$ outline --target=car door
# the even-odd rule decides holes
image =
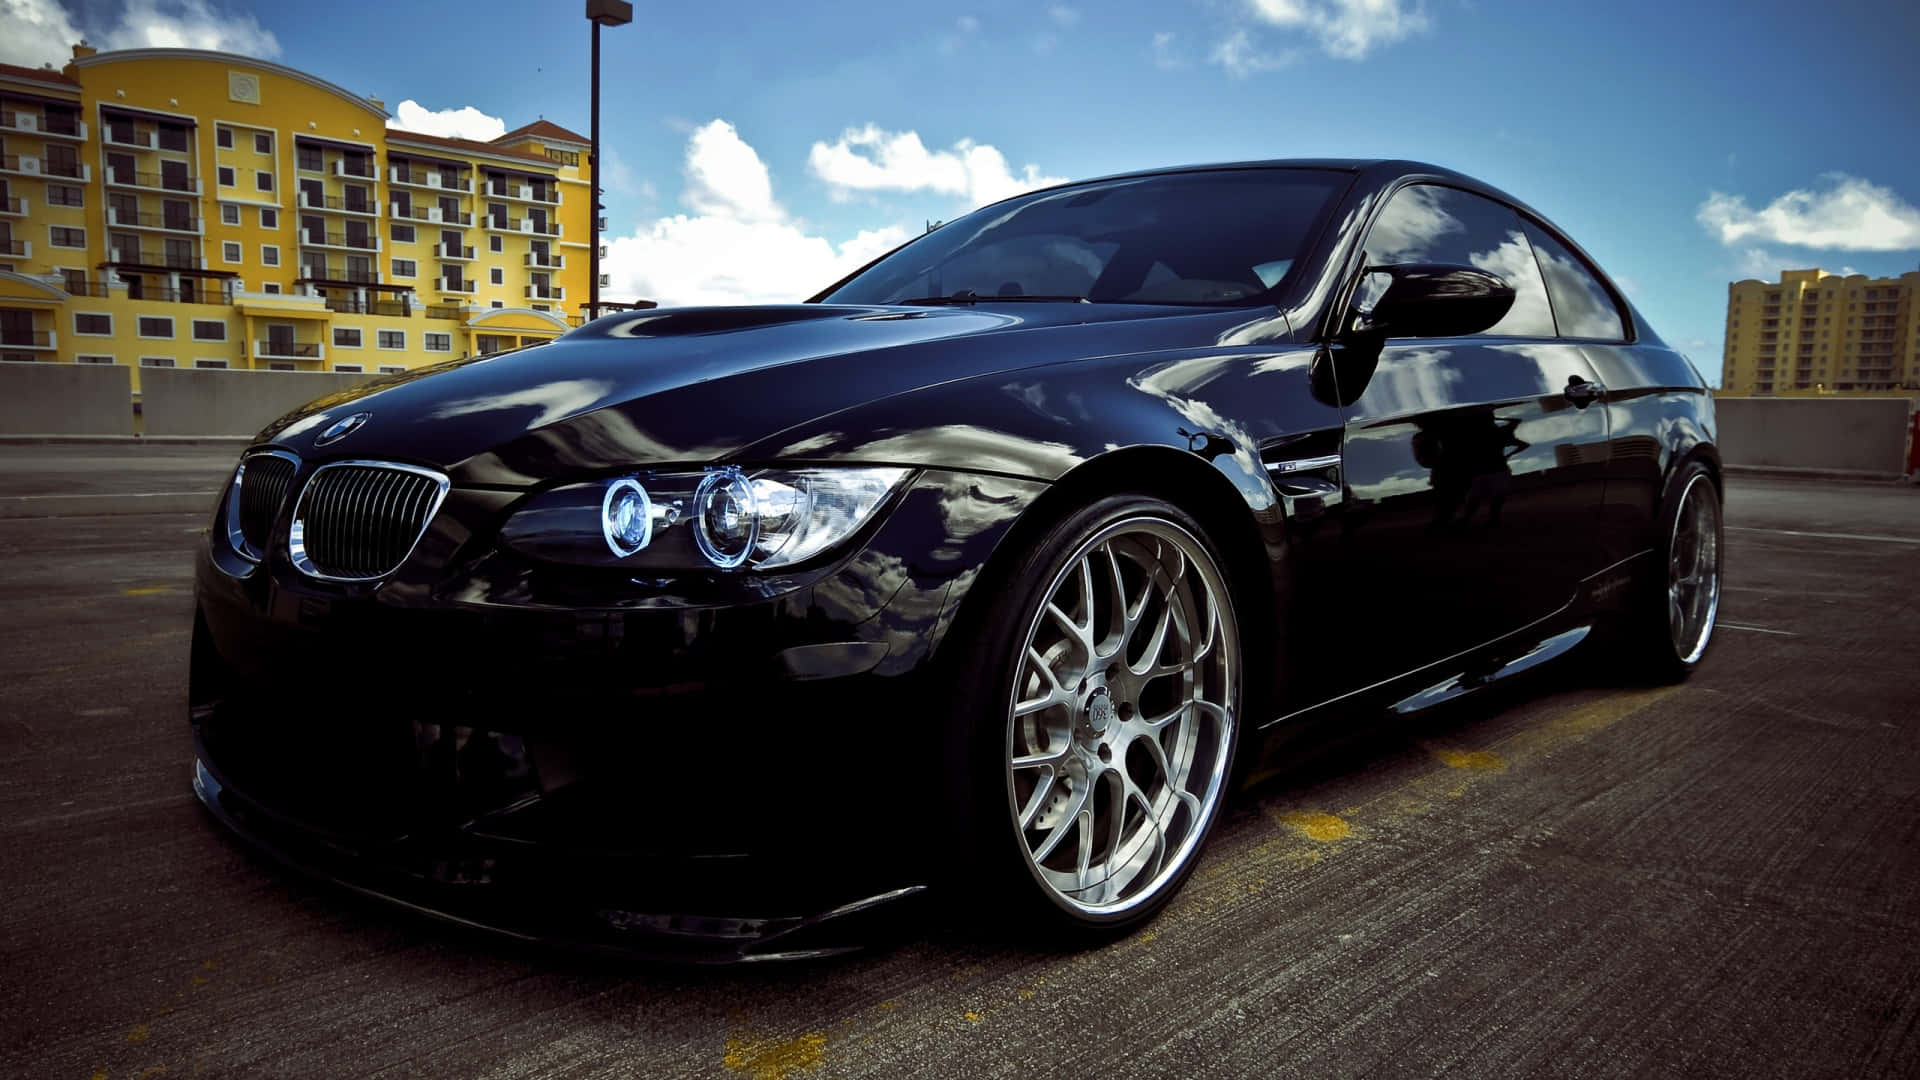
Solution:
[[[1364,266],[1442,263],[1477,267],[1505,280],[1517,297],[1502,321],[1480,334],[1453,338],[1386,339],[1363,389],[1340,388],[1349,404],[1343,426],[1342,464],[1347,496],[1343,548],[1349,634],[1387,675],[1405,672],[1477,646],[1554,613],[1571,599],[1580,579],[1599,568],[1594,524],[1603,503],[1608,452],[1606,408],[1596,406],[1598,383],[1578,345],[1559,342],[1546,290],[1521,220],[1512,208],[1473,193],[1434,184],[1416,184],[1396,191],[1368,229]],[[1365,304],[1364,278],[1354,303]]]

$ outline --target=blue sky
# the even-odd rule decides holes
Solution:
[[[1504,188],[1561,224],[1621,282],[1661,332],[1717,374],[1728,281],[1806,265],[1891,275],[1920,266],[1920,150],[1914,106],[1920,99],[1920,4],[1834,2],[1532,4],[1491,0],[1194,0],[1016,3],[998,0],[689,4],[638,2],[634,24],[603,32],[603,120],[614,289],[671,301],[794,299],[923,225],[1034,182],[1190,162],[1288,156],[1403,156],[1455,167]],[[389,102],[415,102],[435,131],[486,135],[464,108],[515,126],[541,115],[585,133],[588,28],[576,3],[375,4],[225,4],[212,0],[0,0],[0,59],[31,63],[69,28],[110,47],[173,42],[263,55]]]

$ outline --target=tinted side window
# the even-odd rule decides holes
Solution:
[[[1554,337],[1555,329],[1542,279],[1520,219],[1512,209],[1464,191],[1429,185],[1415,185],[1396,192],[1370,230],[1365,250],[1369,266],[1421,263],[1441,263],[1473,266],[1503,279],[1516,291],[1516,300],[1508,315],[1485,333],[1498,336]]]
[[[1528,222],[1525,229],[1546,282],[1560,336],[1620,341],[1627,336],[1620,312],[1610,294],[1578,257],[1543,230]]]

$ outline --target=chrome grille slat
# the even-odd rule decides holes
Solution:
[[[291,459],[275,454],[257,453],[245,458],[238,496],[239,526],[248,554],[257,558],[265,549],[272,527],[286,495],[296,467]]]
[[[320,466],[308,480],[296,507],[288,548],[297,568],[311,576],[332,580],[373,580],[394,572],[412,552],[449,487],[446,476],[414,466],[372,461],[343,461]]]

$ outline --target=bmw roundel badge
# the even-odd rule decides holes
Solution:
[[[340,419],[325,429],[315,440],[314,445],[317,447],[329,445],[342,439],[364,425],[371,417],[371,412],[359,412]]]

